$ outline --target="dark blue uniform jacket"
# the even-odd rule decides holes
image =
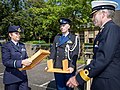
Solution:
[[[22,81],[26,81],[27,79],[26,71],[20,71],[17,69],[22,67],[21,61],[24,59],[28,58],[26,51],[25,46],[23,43],[19,43],[19,47],[16,46],[12,41],[8,41],[7,43],[2,46],[2,60],[3,64],[5,67],[4,75],[3,80],[4,84],[10,84]]]
[[[70,33],[65,37],[67,38],[62,41],[60,40],[62,35],[60,34],[56,35],[54,39],[53,45],[51,49],[50,59],[53,59],[54,61],[54,67],[58,68],[62,68],[62,60],[67,59],[69,58],[65,55],[67,54],[65,51],[65,47],[67,43],[70,47],[70,49],[74,46],[75,40],[75,38],[76,36]],[[69,67],[77,68],[76,67],[76,62],[78,57],[79,51],[80,47],[79,49],[79,44],[80,44],[77,38],[77,44],[76,48],[72,51],[70,52],[70,56],[71,60],[69,60]]]
[[[88,77],[93,78],[93,82],[91,88],[91,90],[120,90],[120,27],[113,22],[114,21],[110,21],[106,23],[103,27],[104,27],[101,32],[100,32],[96,38],[94,44],[95,42],[94,48],[97,48],[95,49],[94,50],[94,57],[91,63],[84,68],[85,70],[86,68],[89,72]],[[82,85],[85,81],[82,78],[79,73],[78,73],[76,77],[77,81]]]

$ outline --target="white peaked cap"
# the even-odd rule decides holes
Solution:
[[[118,7],[118,3],[114,1],[107,1],[103,0],[105,1],[93,1],[91,2],[92,8],[92,12],[90,17],[92,17],[94,13],[98,11],[104,9],[112,10],[116,11],[114,10]]]
[[[91,4],[92,4],[92,8],[99,6],[105,5],[109,5],[115,7],[113,8],[117,8],[118,7],[118,3],[114,1],[92,1]]]

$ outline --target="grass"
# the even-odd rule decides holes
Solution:
[[[76,61],[78,62],[76,63],[81,64],[85,64],[85,60],[81,59],[80,59]]]

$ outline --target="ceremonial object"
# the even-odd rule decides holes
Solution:
[[[63,69],[58,68],[54,68],[53,65],[53,60],[48,60],[47,63],[48,68],[47,72],[51,72],[64,73],[70,73],[70,71],[66,69],[68,69],[68,60],[66,59],[62,61],[63,67]]]
[[[32,63],[28,66],[23,66],[23,68],[18,69],[21,70],[27,70],[31,69],[41,62],[43,59],[47,57],[50,53],[49,51],[40,49],[40,50],[37,51],[34,55],[29,58],[28,58]]]

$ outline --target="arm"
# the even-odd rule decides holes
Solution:
[[[120,29],[117,27],[110,26],[112,27],[110,28],[108,33],[104,36],[103,35],[104,39],[102,39],[99,43],[99,45],[98,50],[96,54],[96,58],[92,60],[92,62],[84,68],[85,69],[81,71],[77,74],[76,79],[79,84],[82,84],[87,81],[91,78],[93,78],[99,75],[107,68],[108,68],[113,59],[113,57],[117,48],[117,47],[119,44],[120,36],[119,38]]]
[[[70,51],[67,51],[70,52],[71,51],[72,52],[72,55],[70,54],[70,55],[68,54],[68,59],[69,59],[70,55],[73,56],[71,57],[70,64],[68,69],[70,71],[71,74],[73,71],[75,71],[75,68],[76,68],[76,62],[78,58],[80,53],[80,42],[78,36],[75,37],[75,39],[74,38],[75,42],[74,42],[74,47]]]
[[[18,67],[19,68],[20,67],[21,69],[22,65],[21,62],[23,61],[21,60],[12,60],[11,57],[11,53],[7,45],[5,45],[7,44],[3,45],[1,51],[2,49],[2,61],[4,66],[14,68],[16,67],[14,66]],[[17,65],[15,65],[15,64],[16,64]]]
[[[56,40],[56,38],[55,36],[53,43],[53,44],[50,50],[50,59],[55,60],[56,52],[56,42],[55,44]]]
[[[6,66],[6,67],[11,67],[11,68],[21,68],[24,63],[25,66],[31,63],[32,63],[25,59],[25,60],[16,60],[11,58],[11,52],[10,50],[6,44],[2,46],[2,61],[4,66]],[[26,58],[27,58],[27,54],[26,54]],[[26,60],[26,61],[25,61]]]
[[[104,36],[104,40],[103,38],[99,44],[98,50],[96,54],[96,58],[92,60],[93,61],[82,70],[79,72],[78,73],[75,77],[70,78],[67,83],[68,86],[70,87],[74,87],[79,85],[83,86],[82,85],[89,80],[91,79],[89,78],[93,78],[99,75],[108,68],[111,63],[113,59],[113,57],[115,54],[116,49],[117,51],[117,47],[120,43],[120,36],[119,38],[120,29],[118,27],[114,27],[112,26],[107,35]]]
[[[70,67],[75,68],[76,66],[75,67],[76,63],[76,62],[79,56],[80,52],[80,42],[78,37],[76,35],[75,40],[76,46],[74,50],[72,51],[72,55],[70,63]]]

